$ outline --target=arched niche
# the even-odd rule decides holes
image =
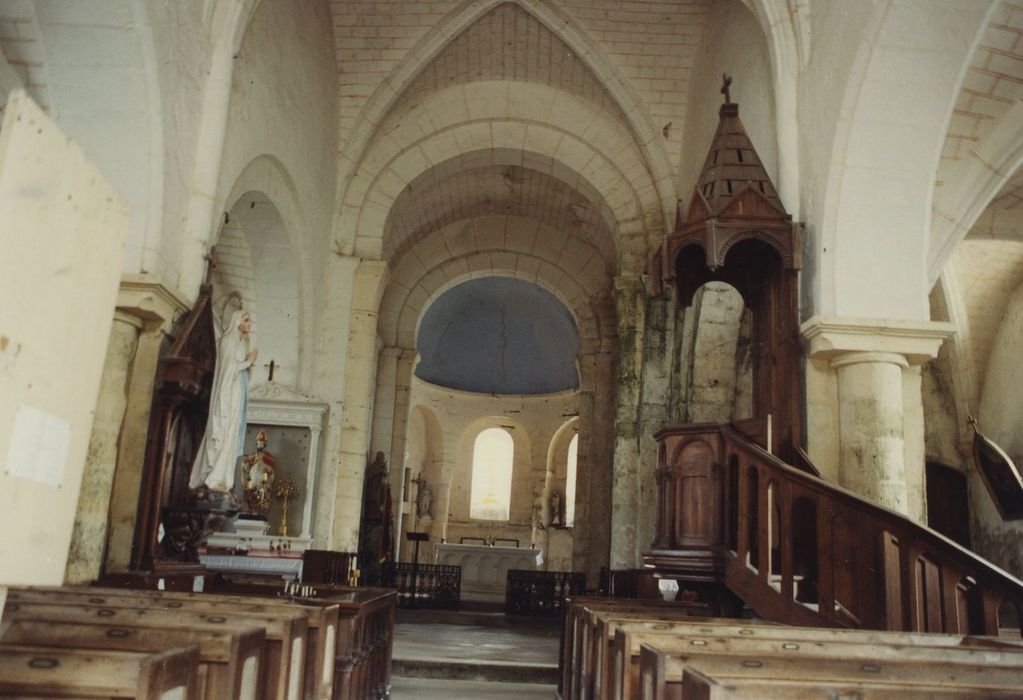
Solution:
[[[749,363],[749,370],[741,368],[737,375],[734,361],[730,369],[711,364],[718,374],[729,373],[740,393],[733,392],[731,415],[691,416],[692,420],[711,419],[722,421],[772,416],[774,445],[784,454],[799,445],[798,388],[798,320],[796,312],[796,275],[784,251],[757,231],[736,236],[716,250],[720,264],[708,264],[709,254],[702,244],[694,242],[680,248],[673,263],[678,307],[702,309],[708,291],[723,304],[735,305],[735,293],[742,300],[745,310],[728,318],[732,330],[717,333],[729,342],[734,336],[736,349],[741,339],[750,357],[736,360]],[[695,380],[697,365],[690,376]],[[741,394],[748,390],[748,398]]]
[[[217,241],[214,275],[214,313],[218,324],[229,318],[231,309],[240,305],[253,311],[260,354],[252,379],[254,386],[270,380],[269,362],[274,362],[273,382],[296,387],[299,378],[300,356],[299,336],[300,326],[300,307],[298,266],[283,219],[275,204],[261,191],[247,191],[239,197],[226,216]]]
[[[677,345],[676,369],[671,380],[677,383],[674,395],[680,398],[675,413],[676,419],[686,423],[717,422],[723,423],[752,417],[752,364],[751,313],[739,292],[727,282],[709,281],[694,291],[690,304],[677,310],[681,317],[681,338]]]

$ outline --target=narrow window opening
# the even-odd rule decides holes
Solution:
[[[574,514],[577,471],[578,433],[572,438],[568,448],[565,493],[565,526],[572,527],[574,523]]]
[[[490,428],[480,432],[474,442],[470,510],[470,518],[474,519],[508,521],[509,517],[514,453],[514,444],[511,436],[507,431],[500,428]]]

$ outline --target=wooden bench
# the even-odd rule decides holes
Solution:
[[[975,646],[955,646],[933,640],[933,644],[907,644],[892,640],[872,641],[868,642],[856,640],[847,635],[842,639],[815,637],[814,632],[829,633],[833,630],[791,629],[796,634],[789,638],[751,638],[737,633],[732,635],[718,631],[711,634],[682,634],[663,632],[636,632],[620,628],[616,629],[609,696],[623,700],[640,697],[639,687],[653,679],[653,687],[663,687],[656,674],[656,667],[643,668],[642,649],[655,650],[662,654],[696,659],[705,655],[750,658],[794,658],[808,661],[833,659],[858,660],[866,664],[903,665],[934,664],[938,659],[943,666],[959,666],[967,669],[984,667],[1023,673],[1023,653],[1017,649],[987,649]]]
[[[210,630],[178,630],[165,628],[112,626],[99,619],[93,624],[74,623],[42,616],[37,619],[26,617],[0,620],[0,642],[21,645],[107,651],[128,651],[154,653],[197,644],[199,651],[199,680],[198,697],[208,700],[235,698],[242,700],[256,700],[259,674],[259,662],[265,635],[263,630],[256,628],[240,631]]]
[[[723,618],[672,617],[657,609],[646,615],[641,611],[587,612],[583,628],[589,631],[591,644],[584,655],[582,668],[571,669],[564,677],[579,679],[573,690],[578,694],[564,697],[589,698],[613,697],[612,690],[618,682],[615,662],[615,634],[619,630],[666,639],[669,645],[672,639],[684,636],[736,636],[755,639],[788,641],[803,640],[807,643],[842,641],[849,643],[918,645],[944,648],[961,646],[966,641],[989,648],[1006,645],[999,641],[986,642],[981,638],[966,638],[962,636],[856,630],[788,627]],[[635,677],[638,672],[638,644],[645,640],[630,644],[631,658],[617,661],[623,669],[617,672],[619,676],[629,672]],[[633,680],[632,687],[639,681]]]
[[[807,655],[800,657],[774,657],[763,655],[728,655],[666,652],[645,645],[641,673],[640,696],[649,700],[666,700],[706,696],[694,690],[695,696],[688,695],[683,684],[685,676],[695,672],[720,685],[735,681],[755,681],[763,686],[776,685],[780,690],[763,698],[789,698],[783,693],[794,688],[821,689],[846,686],[890,687],[889,696],[901,698],[903,691],[916,692],[942,688],[968,693],[981,693],[985,696],[1014,693],[1018,698],[1023,687],[1023,667],[994,667],[983,664],[947,663],[941,653],[926,663],[909,663],[901,661],[864,661],[860,659],[829,658]]]
[[[335,653],[334,676],[334,697],[338,700],[362,700],[373,697],[387,697],[390,692],[391,660],[396,602],[394,590],[368,587],[342,587],[311,585],[311,597],[295,598],[295,603],[302,605],[338,605],[340,609]],[[234,582],[217,579],[208,583],[213,592],[222,595],[275,595],[281,591],[280,586],[251,582]]]
[[[860,683],[854,684],[823,684],[812,686],[796,682],[738,678],[716,680],[690,667],[685,672],[679,695],[659,695],[644,686],[642,698],[680,698],[703,700],[889,700],[896,698],[900,700],[1017,700],[1021,697],[1018,691],[988,691],[932,686],[922,686],[911,688],[896,685]]]
[[[633,698],[638,685],[640,646],[645,643],[672,651],[697,647],[697,652],[704,653],[709,649],[717,649],[721,654],[732,648],[745,652],[754,649],[766,654],[810,653],[837,644],[845,645],[844,655],[862,658],[878,658],[869,650],[899,649],[910,657],[923,650],[922,659],[929,653],[955,654],[955,658],[965,658],[977,663],[987,655],[1003,664],[1011,666],[1021,664],[1023,657],[1013,653],[998,653],[999,648],[1007,651],[1012,648],[998,643],[986,644],[983,639],[950,635],[885,632],[837,629],[784,627],[771,625],[735,624],[740,621],[718,618],[687,622],[624,620],[606,616],[598,617],[596,640],[612,640],[595,657],[593,676],[594,697],[612,696],[611,690],[622,685],[624,679],[628,680],[628,688],[620,694]],[[964,646],[964,639],[972,639],[972,647]]]
[[[263,628],[265,635],[259,681],[260,695],[281,700],[297,700],[301,697],[303,676],[304,646],[307,635],[308,615],[299,610],[248,611],[241,612],[214,605],[203,609],[187,608],[172,601],[160,608],[147,605],[145,601],[111,597],[105,605],[80,604],[66,598],[44,603],[20,602],[10,591],[4,617],[16,619],[28,616],[37,620],[40,616],[77,623],[94,624],[97,620],[109,625],[133,627],[153,627],[180,630],[200,629],[241,631],[256,627]]]
[[[35,698],[76,698],[83,699],[136,698],[140,700],[193,700],[197,695],[199,649],[196,645],[152,654],[114,651],[68,649],[16,645],[3,643],[0,647],[0,697]]]
[[[179,603],[187,604],[191,609],[206,609],[210,605],[215,605],[217,610],[228,610],[245,612],[261,612],[275,607],[287,611],[293,611],[296,606],[308,614],[303,692],[304,700],[330,700],[333,696],[333,669],[338,627],[339,605],[330,603],[298,604],[287,598],[272,597],[281,589],[276,587],[268,596],[257,598],[253,596],[160,591],[156,590],[101,587],[64,587],[52,588],[19,589],[25,592],[36,592],[74,599],[84,595],[91,604],[104,604],[123,597],[144,600],[156,607],[177,607]],[[260,606],[258,611],[253,606]]]
[[[617,599],[593,597],[573,597],[566,600],[564,621],[560,646],[561,674],[559,689],[564,699],[589,698],[593,690],[592,670],[596,665],[596,657],[602,646],[595,637],[597,615],[602,614],[614,614],[626,618],[671,620],[690,619],[706,611],[704,605],[651,600]],[[609,638],[602,643],[605,647],[610,642]]]

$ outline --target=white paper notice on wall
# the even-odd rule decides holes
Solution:
[[[33,407],[24,405],[18,408],[4,472],[11,476],[59,488],[62,484],[71,441],[71,423]]]

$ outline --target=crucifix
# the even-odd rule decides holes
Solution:
[[[732,78],[726,74],[723,74],[723,84],[720,92],[724,95],[725,99],[725,103],[731,103],[730,94],[730,87],[732,80]]]
[[[274,373],[276,366],[275,360],[271,359],[270,363],[264,364],[264,367],[268,367],[268,374],[267,381],[273,381]]]

